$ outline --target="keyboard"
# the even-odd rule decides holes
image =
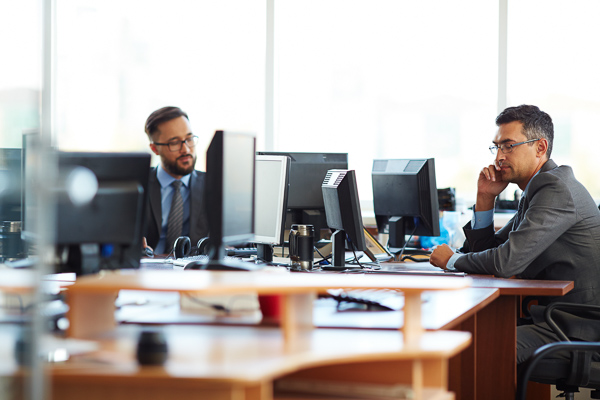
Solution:
[[[257,255],[257,248],[253,248],[251,247],[249,248],[228,248],[225,250],[227,256],[232,256],[244,258],[251,257],[249,256]]]
[[[328,291],[330,297],[338,302],[338,309],[343,310],[359,310],[363,309],[366,311],[397,311],[403,308],[404,302],[404,298],[401,292],[390,289],[356,289],[343,291],[337,290],[332,290]]]
[[[191,262],[198,261],[205,263],[209,262],[209,257],[206,255],[197,255],[193,256],[190,256],[179,258],[172,260],[173,267],[176,267],[185,268],[185,266]]]
[[[194,262],[198,262],[206,265],[209,261],[209,257],[206,255],[196,255],[194,256],[189,256],[172,260],[173,269],[185,268],[189,263]],[[242,261],[239,257],[229,256],[223,256],[224,261],[231,261],[235,263],[245,263],[240,265],[250,264]],[[246,266],[250,269],[257,269],[259,268],[250,268],[250,266]]]

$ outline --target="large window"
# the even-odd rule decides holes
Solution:
[[[555,124],[555,139],[552,157],[558,164],[567,164],[573,166],[575,175],[588,189],[596,199],[600,199],[600,180],[598,176],[600,161],[598,154],[600,147],[600,54],[597,50],[600,36],[600,26],[597,22],[597,17],[600,13],[600,2],[593,0],[576,0],[566,3],[562,1],[521,0],[509,3],[508,34],[508,100],[510,105],[535,104],[550,114]]]
[[[350,153],[350,167],[357,170],[360,194],[365,209],[371,206],[371,167],[373,158],[435,157],[438,187],[456,187],[458,197],[470,202],[475,198],[477,174],[493,160],[487,149],[496,130],[494,120],[498,110],[498,60],[499,2],[474,0],[429,0],[421,2],[390,0],[274,0],[274,136],[265,136],[265,93],[267,4],[267,0],[185,0],[140,2],[136,0],[106,1],[61,0],[57,2],[56,107],[56,144],[66,150],[144,150],[148,148],[142,125],[150,112],[164,105],[178,105],[189,113],[193,129],[200,136],[198,169],[204,166],[202,155],[214,129],[248,130],[258,134],[258,149],[286,151],[337,151]],[[595,0],[557,1],[527,0],[508,2],[508,106],[531,102],[548,111],[555,121],[557,134],[553,157],[557,162],[570,164],[595,197],[600,198],[600,182],[594,177],[598,166],[594,154],[600,140],[595,123],[600,113],[597,72],[600,62],[595,48],[600,29],[593,19],[600,7]]]
[[[57,146],[66,150],[145,150],[148,142],[143,129],[146,118],[154,110],[167,105],[179,106],[188,113],[193,130],[201,139],[198,145],[198,169],[204,169],[204,152],[216,128],[257,132],[262,137],[264,117],[265,2],[261,1],[236,0],[214,1],[173,0],[168,2],[128,0],[118,1],[103,1],[62,0],[57,2],[57,91]]]
[[[22,144],[21,135],[23,130],[39,128],[40,120],[40,97],[42,73],[42,51],[41,4],[35,0],[0,2],[0,53],[2,57],[0,68],[0,148],[20,148]]]
[[[487,148],[494,132],[494,120],[497,110],[498,3],[473,0],[448,1],[404,2],[393,0],[336,0],[322,1],[290,0],[275,2],[276,76],[276,147],[280,150],[308,151],[317,150],[348,152],[350,168],[356,169],[360,195],[365,207],[372,207],[371,172],[373,158],[400,158],[435,157],[438,187],[456,187],[459,195],[473,197],[477,173],[491,158]]]

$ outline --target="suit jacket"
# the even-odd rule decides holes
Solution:
[[[547,280],[574,280],[574,289],[562,297],[541,297],[537,300],[542,304],[548,304],[553,301],[562,301],[587,304],[600,304],[600,211],[585,187],[575,179],[571,168],[567,166],[558,166],[552,160],[548,160],[537,175],[533,177],[522,196],[518,212],[502,229],[495,233],[493,226],[474,230],[467,224],[464,229],[466,240],[463,250],[471,252],[456,260],[454,268],[469,273],[490,274],[501,277],[509,277],[516,275],[521,278]]]
[[[189,201],[190,207],[190,237],[192,246],[196,246],[197,241],[202,238],[207,237],[209,232],[207,214],[204,197],[205,173],[193,170],[190,179],[190,197]],[[157,167],[151,169],[149,178],[148,189],[148,201],[146,209],[146,221],[145,236],[149,246],[155,248],[159,241],[162,224],[161,193],[161,188],[157,176]]]

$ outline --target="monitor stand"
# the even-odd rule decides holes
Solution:
[[[349,269],[355,269],[362,268],[358,265],[345,265],[345,257],[346,251],[345,247],[346,239],[346,235],[345,231],[341,230],[337,230],[331,235],[332,251],[331,265],[327,266],[321,266],[322,270],[329,271],[341,271]]]
[[[258,245],[257,243],[257,261],[268,263],[272,263],[273,261],[273,246],[267,244],[263,244],[259,243]]]
[[[389,222],[389,228],[388,251],[393,254],[397,260],[401,252],[404,255],[430,255],[429,251],[417,248],[405,247],[406,243],[405,239],[406,231],[404,222],[406,217],[390,217]]]

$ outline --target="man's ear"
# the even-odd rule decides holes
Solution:
[[[543,138],[537,142],[537,155],[541,157],[542,156],[546,154],[548,150],[548,143],[547,139],[543,139]]]
[[[150,143],[149,146],[153,153],[157,155],[159,155],[158,150],[156,145],[152,143]]]

